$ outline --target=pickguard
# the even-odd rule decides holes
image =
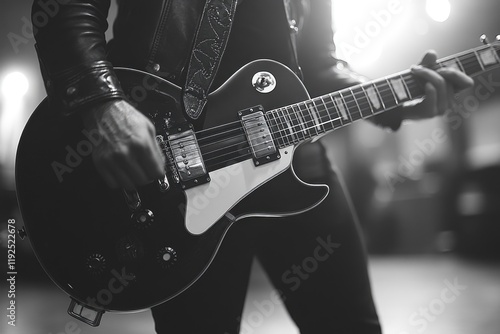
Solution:
[[[261,166],[256,167],[251,159],[232,165],[223,168],[210,173],[211,182],[185,191],[187,199],[185,222],[187,230],[194,235],[202,234],[223,216],[227,212],[249,194],[261,185],[289,168],[292,160],[294,147],[291,146],[280,150],[281,159],[275,161]]]

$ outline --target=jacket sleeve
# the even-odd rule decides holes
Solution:
[[[301,64],[305,84],[312,96],[317,96],[329,93],[360,83],[363,77],[350,70],[347,63],[336,58],[336,51],[333,37],[331,0],[311,0],[306,2],[307,6],[304,22],[298,39],[297,48],[298,57]],[[370,121],[383,127],[387,127],[393,130],[397,130],[400,126],[402,121],[401,112],[398,107],[395,109],[373,117],[369,118]]]
[[[53,1],[49,6],[47,2],[35,0],[32,7],[32,20],[36,44],[36,49],[40,62],[41,70],[46,90],[52,104],[60,109],[63,114],[70,114],[91,107],[96,102],[125,97],[110,63],[106,59],[106,47],[105,32],[108,26],[107,21],[107,16],[110,4],[109,0],[80,1],[76,0]]]

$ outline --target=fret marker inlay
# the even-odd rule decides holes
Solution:
[[[314,104],[313,103],[309,103],[307,106],[316,124],[317,129],[320,131],[322,130],[321,127],[321,125],[317,117]]]
[[[381,106],[377,93],[373,87],[369,87],[369,88],[365,90],[369,98],[372,105],[375,109],[380,109]]]
[[[345,109],[344,106],[342,99],[338,96],[337,95],[334,99],[336,104],[342,115],[342,118],[345,120],[349,120],[349,118]]]
[[[487,66],[489,65],[496,64],[497,62],[494,52],[490,49],[486,49],[488,50],[479,51],[479,53],[482,63]]]
[[[404,87],[404,85],[401,79],[391,79],[391,84],[395,93],[400,101],[408,98],[408,96]]]

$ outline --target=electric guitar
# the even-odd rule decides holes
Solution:
[[[212,261],[227,231],[233,223],[252,216],[279,217],[301,213],[318,205],[328,194],[328,186],[306,184],[296,177],[292,164],[293,151],[301,143],[423,96],[423,89],[409,70],[311,99],[304,86],[291,70],[277,62],[269,60],[258,60],[244,66],[209,96],[202,126],[196,127],[184,119],[182,109],[181,88],[159,77],[135,69],[117,68],[116,73],[131,103],[155,124],[157,140],[165,157],[165,176],[148,185],[127,191],[108,189],[95,169],[91,157],[92,150],[101,140],[98,134],[84,130],[79,117],[61,117],[59,111],[50,108],[47,98],[40,104],[27,123],[19,143],[16,165],[17,194],[27,233],[39,261],[52,280],[71,297],[70,314],[96,327],[105,311],[132,311],[146,309],[167,301],[184,291],[200,277]],[[500,66],[500,50],[498,41],[438,61],[437,67],[453,67],[472,76]],[[285,192],[274,186],[274,182],[286,182],[289,186]],[[281,199],[271,203],[264,201],[269,195]]]

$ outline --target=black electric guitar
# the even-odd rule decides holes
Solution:
[[[90,154],[100,141],[99,134],[85,131],[78,117],[63,117],[44,100],[34,112],[24,130],[17,153],[16,172],[18,197],[27,232],[39,261],[52,280],[71,297],[70,314],[96,327],[104,311],[131,311],[145,309],[166,301],[181,293],[197,280],[209,266],[229,227],[234,223],[250,216],[280,217],[304,212],[319,204],[329,192],[327,185],[308,185],[296,178],[291,162],[296,145],[334,130],[393,108],[405,102],[422,97],[423,89],[408,71],[311,99],[302,83],[287,67],[271,60],[258,60],[244,66],[209,97],[203,127],[197,128],[183,118],[180,88],[154,75],[133,69],[117,68],[116,72],[131,103],[153,121],[166,162],[164,178],[132,191],[108,189],[94,168]],[[500,66],[500,45],[496,42],[440,60],[437,65],[454,67],[470,75],[475,75]],[[273,184],[288,184],[286,192]],[[265,200],[271,196],[277,200],[270,203]]]

